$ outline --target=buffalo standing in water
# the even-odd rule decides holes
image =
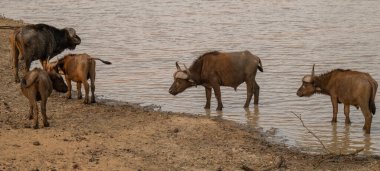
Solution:
[[[18,57],[21,53],[21,59],[24,59],[26,65],[25,72],[28,72],[30,68],[31,62],[39,59],[43,67],[46,68],[47,63],[50,58],[52,58],[66,49],[74,50],[81,42],[80,37],[76,35],[76,31],[72,28],[57,29],[55,27],[44,24],[37,24],[33,25],[28,25],[15,30],[10,36],[10,40],[11,56],[13,61],[15,80],[15,82],[19,82],[18,67]]]
[[[300,97],[306,96],[308,97],[316,93],[326,94],[330,96],[333,108],[333,115],[332,122],[337,122],[338,103],[344,103],[344,113],[346,117],[345,122],[347,124],[351,123],[349,116],[350,105],[360,108],[365,118],[365,123],[363,128],[368,135],[370,132],[372,120],[372,114],[375,114],[376,110],[375,102],[374,102],[378,85],[376,81],[367,73],[364,73],[356,71],[337,69],[319,76],[314,76],[314,64],[313,66],[312,73],[303,77],[302,81],[303,83],[299,89],[298,88],[297,95]]]
[[[177,61],[176,63],[177,71],[173,74],[174,81],[169,90],[169,94],[175,95],[182,92],[186,89],[193,86],[201,85],[205,87],[207,101],[204,109],[210,109],[211,90],[213,89],[218,103],[216,110],[222,110],[223,106],[222,104],[220,86],[226,86],[233,87],[235,90],[241,83],[246,82],[247,86],[247,95],[246,102],[244,106],[245,108],[249,107],[250,102],[254,93],[254,104],[258,104],[259,96],[259,86],[255,79],[258,68],[262,73],[263,70],[260,58],[252,54],[248,51],[225,53],[215,51],[204,54],[194,61],[190,68],[181,69]]]

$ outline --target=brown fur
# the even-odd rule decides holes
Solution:
[[[344,113],[346,117],[345,122],[347,124],[351,123],[349,116],[349,106],[352,105],[358,108],[360,108],[365,118],[365,123],[363,128],[366,133],[370,133],[371,126],[372,120],[372,114],[375,114],[376,108],[374,101],[378,85],[376,81],[367,73],[362,73],[362,72],[347,70],[337,69],[330,72],[323,74],[319,76],[314,76],[313,71],[311,76],[304,76],[311,78],[310,82],[304,80],[301,87],[297,90],[297,95],[301,97],[304,96],[310,96],[315,93],[319,93],[331,96],[331,98],[333,109],[333,115],[332,122],[337,122],[338,103],[344,103]]]
[[[85,89],[85,96],[84,103],[87,104],[91,103],[95,103],[95,97],[94,93],[95,89],[95,78],[96,74],[95,71],[96,64],[95,60],[99,60],[106,64],[111,64],[110,62],[102,60],[98,58],[93,58],[86,54],[70,54],[65,56],[61,59],[60,59],[57,64],[49,64],[48,69],[49,70],[55,69],[57,71],[58,69],[62,71],[65,76],[65,79],[68,86],[67,98],[71,99],[71,91],[72,87],[71,85],[71,81],[77,82],[77,93],[78,99],[82,98],[81,88],[81,84],[83,84]],[[91,101],[89,101],[89,85],[87,81],[90,78],[91,86]]]
[[[50,72],[49,73],[39,68],[35,68],[35,69],[27,73],[22,80],[21,85],[21,89],[23,94],[28,98],[30,107],[29,116],[30,119],[34,118],[34,129],[38,128],[38,112],[37,101],[41,101],[41,111],[43,123],[44,127],[48,127],[49,125],[46,114],[46,106],[47,100],[50,95],[54,89],[60,92],[66,92],[67,88],[62,77],[54,71]]]
[[[246,82],[247,86],[247,98],[244,107],[247,109],[254,93],[254,104],[258,104],[259,96],[259,87],[255,80],[257,69],[263,71],[260,58],[252,54],[248,51],[224,53],[223,52],[213,51],[214,52],[209,52],[202,55],[192,63],[189,69],[181,70],[177,63],[177,70],[176,74],[179,72],[185,73],[189,77],[185,79],[179,78],[175,78],[173,83],[168,92],[175,95],[192,86],[201,85],[205,86],[206,96],[206,103],[205,108],[210,109],[211,90],[213,89],[218,102],[217,110],[222,110],[223,107],[221,97],[220,86],[226,86],[233,87],[235,90],[241,83]]]

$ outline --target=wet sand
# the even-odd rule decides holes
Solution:
[[[27,100],[21,93],[19,85],[13,82],[13,73],[10,65],[9,46],[8,37],[11,29],[0,29],[0,170],[380,170],[380,164],[379,157],[373,156],[351,155],[347,156],[326,154],[322,155],[301,153],[297,148],[288,148],[281,144],[274,144],[267,141],[266,135],[251,127],[213,117],[197,116],[186,114],[154,111],[149,107],[143,107],[133,104],[109,100],[97,99],[98,103],[89,105],[84,105],[82,100],[72,99],[66,99],[64,95],[54,92],[48,100],[47,111],[50,127],[37,129],[30,128],[32,121],[25,119],[29,109]],[[0,26],[19,26],[25,24],[21,21],[16,21],[0,17]]]

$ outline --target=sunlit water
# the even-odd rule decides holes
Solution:
[[[365,147],[364,154],[380,154],[380,119],[377,113],[374,117],[371,135],[363,135],[364,118],[361,111],[351,107],[351,125],[344,125],[343,105],[339,106],[338,123],[333,125],[330,122],[332,115],[332,107],[328,96],[315,95],[310,98],[300,98],[296,96],[296,91],[300,85],[302,76],[310,73],[312,64],[316,63],[316,73],[321,74],[336,68],[354,69],[370,73],[376,80],[380,81],[379,67],[380,39],[380,3],[375,0],[336,0],[304,1],[300,0],[212,1],[185,0],[181,1],[167,0],[158,1],[148,0],[134,1],[114,0],[99,2],[84,0],[79,2],[74,0],[66,1],[41,0],[37,1],[21,0],[1,0],[0,5],[0,13],[6,17],[23,20],[28,23],[47,23],[59,28],[74,27],[83,42],[73,53],[85,53],[113,62],[110,66],[97,62],[96,93],[98,97],[138,103],[159,105],[163,111],[172,111],[217,116],[262,128],[266,131],[275,133],[276,137],[290,146],[300,147],[309,152],[321,152],[321,146],[316,139],[303,128],[301,122],[292,113],[302,114],[303,121],[323,142],[332,151],[344,153]],[[261,88],[259,105],[255,109],[252,103],[249,110],[243,110],[246,95],[245,84],[241,85],[236,92],[231,88],[222,88],[222,98],[225,109],[220,113],[215,112],[216,102],[213,95],[211,111],[204,111],[205,98],[204,89],[200,86],[190,89],[176,96],[169,95],[168,89],[172,82],[172,75],[175,70],[175,61],[180,61],[188,66],[200,55],[210,50],[233,51],[248,50],[260,57],[263,63],[264,73],[257,73],[257,81]]]

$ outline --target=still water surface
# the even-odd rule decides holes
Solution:
[[[327,0],[313,1],[291,0],[260,0],[256,1],[242,0],[233,1],[167,0],[158,1],[150,0],[133,1],[111,0],[102,2],[86,0],[78,1],[70,0],[66,1],[44,0],[1,0],[0,5],[0,14],[6,17],[23,20],[28,23],[47,23],[59,28],[74,27],[82,39],[82,44],[73,52],[85,53],[114,62],[109,66],[98,62],[97,67],[96,94],[100,97],[138,103],[145,105],[152,104],[162,106],[161,110],[217,116],[262,128],[266,131],[275,134],[277,139],[291,146],[297,146],[309,152],[321,152],[321,147],[314,137],[305,130],[299,120],[293,116],[292,112],[301,114],[304,122],[324,143],[332,151],[344,153],[365,147],[364,154],[380,154],[380,116],[374,115],[371,135],[363,135],[364,118],[358,109],[351,107],[351,125],[344,125],[343,106],[339,106],[338,123],[331,125],[332,109],[328,95],[315,95],[310,98],[300,98],[296,96],[296,90],[300,86],[303,75],[310,73],[312,64],[316,63],[316,73],[321,74],[336,68],[352,69],[370,73],[376,80],[380,81],[379,67],[380,39],[380,3],[375,0]],[[174,97],[167,92],[172,82],[172,75],[175,70],[175,61],[190,65],[195,58],[210,50],[233,51],[248,50],[260,57],[263,63],[264,73],[258,73],[256,79],[261,88],[259,105],[248,110],[243,110],[246,95],[245,84],[241,85],[236,92],[231,88],[222,88],[222,98],[225,108],[221,113],[215,112],[216,102],[213,96],[211,110],[207,111],[203,109],[205,102],[204,88],[200,87],[190,89]]]

